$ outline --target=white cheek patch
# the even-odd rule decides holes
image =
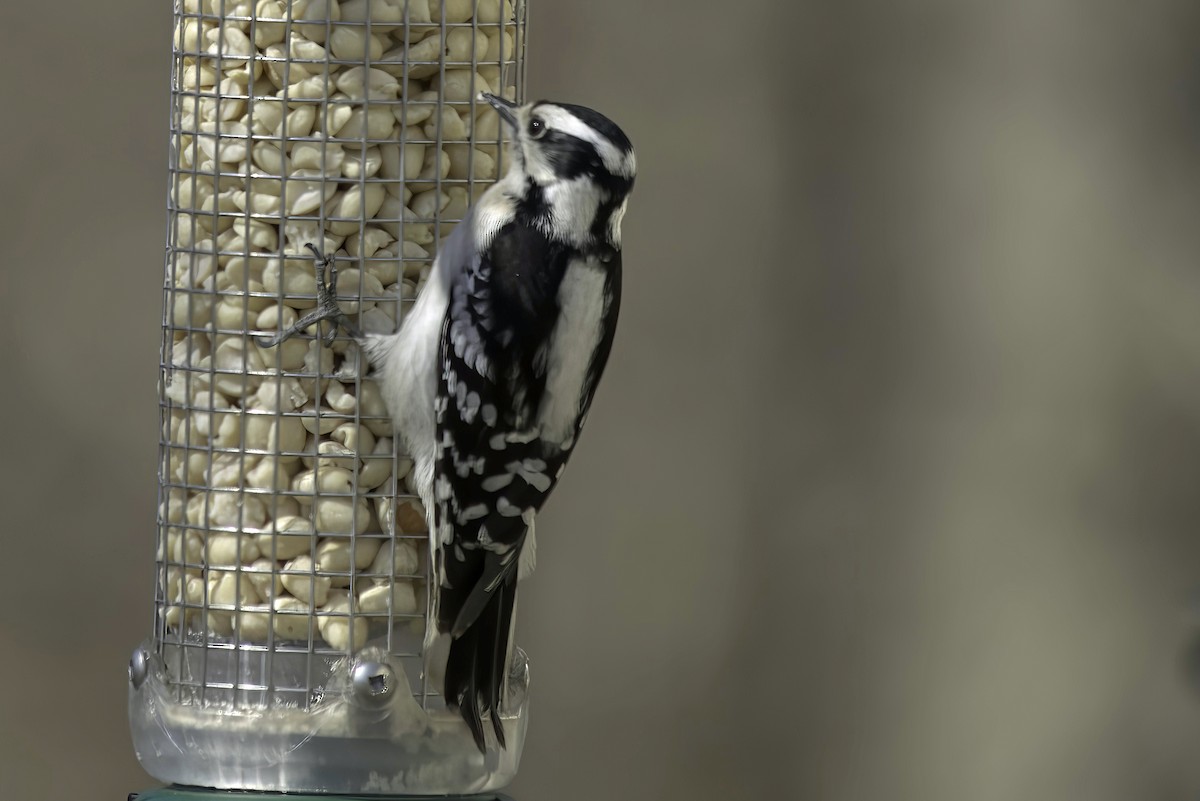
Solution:
[[[526,173],[537,183],[543,185],[550,184],[557,178],[553,165],[543,154],[540,148],[534,144],[528,148],[526,155]]]

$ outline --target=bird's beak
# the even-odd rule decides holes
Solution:
[[[481,98],[490,104],[508,124],[515,129],[517,126],[517,120],[515,112],[519,105],[502,97],[489,93],[482,93]]]

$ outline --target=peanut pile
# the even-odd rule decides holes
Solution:
[[[412,463],[399,449],[382,396],[354,342],[341,335],[328,347],[316,329],[267,349],[256,339],[283,331],[316,305],[313,261],[304,247],[310,242],[337,259],[340,304],[366,331],[390,333],[420,290],[437,247],[502,167],[499,116],[476,98],[481,91],[514,97],[516,28],[511,0],[182,0],[175,34],[169,246],[165,300],[159,571],[159,605],[164,631],[263,643],[323,644],[337,651],[357,650],[396,621],[423,631],[427,553],[425,511],[405,482]]]

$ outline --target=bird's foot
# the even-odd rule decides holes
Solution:
[[[333,258],[325,255],[313,244],[309,243],[305,246],[313,253],[314,257],[317,299],[317,308],[300,318],[293,326],[273,337],[257,337],[260,347],[268,348],[276,346],[313,325],[332,319],[336,324],[321,337],[327,347],[335,340],[338,324],[356,339],[361,338],[361,332],[340,308],[337,302],[337,270]]]

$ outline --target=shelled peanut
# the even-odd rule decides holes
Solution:
[[[166,323],[170,336],[165,354],[160,560],[164,625],[250,641],[319,639],[335,649],[359,649],[373,632],[372,622],[409,616],[419,625],[425,607],[425,510],[405,485],[412,461],[398,451],[387,410],[364,357],[346,337],[326,346],[319,337],[296,337],[268,349],[257,338],[284,330],[316,305],[314,272],[308,242],[338,259],[340,305],[368,331],[390,333],[424,283],[434,251],[501,167],[499,119],[487,104],[472,102],[481,91],[514,97],[516,28],[509,0],[191,0],[184,0],[175,34],[176,70]]]

